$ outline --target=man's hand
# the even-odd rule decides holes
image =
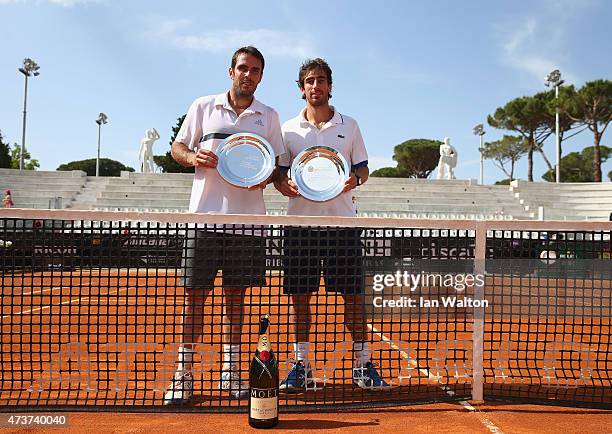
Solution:
[[[285,175],[282,179],[275,181],[274,184],[275,188],[283,195],[289,197],[296,197],[300,195],[297,186],[290,178]]]
[[[351,190],[357,187],[357,179],[354,173],[351,173],[349,177],[345,182],[343,190],[343,192],[346,192]]]
[[[247,187],[248,190],[252,190],[265,189],[269,182],[270,181],[266,180],[262,182],[253,186]]]
[[[206,149],[199,149],[197,152],[193,153],[192,162],[195,167],[216,168],[218,163],[218,158],[216,154],[210,150]]]

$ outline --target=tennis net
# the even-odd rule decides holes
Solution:
[[[610,223],[429,221],[345,218],[19,210],[0,210],[0,270],[2,274],[0,403],[5,409],[78,408],[149,409],[153,407],[175,411],[240,410],[248,403],[219,388],[225,369],[231,365],[239,377],[247,381],[249,361],[256,346],[259,315],[271,314],[271,338],[279,360],[281,379],[290,374],[296,359],[295,340],[310,342],[306,359],[312,371],[302,390],[281,394],[280,404],[286,408],[311,409],[473,399],[504,399],[608,407],[612,406],[612,357],[610,343],[611,298]],[[192,348],[193,399],[186,405],[163,405],[179,366],[178,355],[186,347]],[[381,380],[372,382],[362,367],[368,359]],[[191,330],[201,324],[201,336]]]

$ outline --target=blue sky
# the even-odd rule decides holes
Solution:
[[[27,147],[45,170],[54,170],[62,162],[95,157],[97,138],[96,116],[102,111],[109,115],[109,123],[102,128],[102,155],[137,168],[139,143],[147,128],[155,127],[161,136],[154,149],[155,155],[167,152],[172,127],[196,97],[224,92],[230,86],[227,69],[232,52],[240,46],[251,44],[261,49],[267,61],[263,80],[258,89],[256,98],[278,110],[282,122],[296,115],[303,105],[295,81],[300,63],[307,57],[324,57],[333,68],[334,88],[332,103],[342,112],[358,119],[368,148],[372,169],[390,164],[394,146],[410,138],[442,139],[448,136],[459,152],[458,178],[479,178],[478,138],[471,133],[475,124],[485,123],[487,140],[499,139],[505,132],[486,127],[486,116],[513,98],[545,90],[544,76],[558,67],[567,82],[579,86],[592,79],[611,79],[612,2],[601,0],[460,1],[334,1],[313,3],[282,1],[253,2],[110,0],[0,0],[0,131],[12,143],[21,141],[23,77],[17,70],[24,57],[32,57],[41,67],[41,75],[29,81]],[[592,144],[592,134],[586,131],[564,145],[564,154]],[[505,177],[491,162],[485,164],[485,182],[490,183]],[[534,177],[538,181],[546,166],[536,155]],[[554,162],[554,135],[545,144],[546,155]],[[518,165],[517,176],[526,179],[526,158]],[[612,132],[608,130],[602,143],[610,145]],[[610,162],[604,166],[604,175],[612,168]]]

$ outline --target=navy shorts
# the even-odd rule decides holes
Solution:
[[[335,229],[315,230],[307,228],[290,227],[284,230],[283,260],[284,284],[284,294],[298,294],[313,293],[318,291],[322,271],[324,279],[326,291],[344,294],[361,294],[364,286],[363,263],[363,248],[360,236],[361,229]]]
[[[266,250],[264,237],[202,230],[187,230],[187,240],[182,261],[182,277],[180,282],[183,287],[209,289],[214,287],[215,277],[220,269],[223,274],[223,286],[229,288],[245,288],[255,286],[261,286],[266,284]]]

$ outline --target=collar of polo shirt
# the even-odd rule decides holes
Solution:
[[[216,96],[214,101],[214,105],[218,107],[220,106],[230,111],[234,111],[234,109],[231,105],[228,98],[228,92]],[[253,96],[253,100],[250,106],[245,109],[243,113],[256,113],[263,114],[263,108],[261,103]]]
[[[343,124],[344,122],[341,114],[335,108],[335,107],[330,105],[331,111],[332,109],[334,113],[332,117],[327,123],[335,124]],[[310,125],[314,125],[309,121],[307,120],[306,115],[306,108],[305,108],[301,111],[300,116],[301,126]]]

